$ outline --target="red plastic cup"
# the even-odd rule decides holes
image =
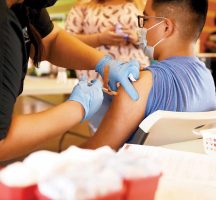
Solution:
[[[35,195],[37,198],[37,200],[52,200],[41,193],[39,191],[37,186],[37,189],[35,191]]]
[[[125,200],[154,200],[156,191],[158,187],[159,180],[161,176],[161,174],[157,176],[135,179],[130,179],[132,180],[126,179],[123,181],[124,183],[126,193],[125,194]]]
[[[37,200],[37,199],[34,192],[36,191],[37,185],[33,185],[26,187],[10,187],[2,183],[0,183],[0,200]]]

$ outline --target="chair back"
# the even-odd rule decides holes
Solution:
[[[155,146],[159,146],[174,143],[182,142],[197,139],[202,137],[191,132],[194,128],[202,126],[209,123],[216,122],[216,111],[202,112],[178,112],[164,111],[158,110],[150,115],[141,122],[137,131],[136,132],[134,137],[132,141],[133,144],[142,144]]]

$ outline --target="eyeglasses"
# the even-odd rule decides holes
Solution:
[[[139,28],[143,28],[145,24],[145,22],[149,20],[150,18],[161,19],[162,20],[163,19],[167,19],[164,17],[151,16],[141,15],[136,16],[138,17],[138,26]]]

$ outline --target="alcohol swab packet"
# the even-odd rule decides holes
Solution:
[[[132,82],[135,82],[136,80],[131,72],[128,77]]]

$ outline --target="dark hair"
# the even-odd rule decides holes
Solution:
[[[43,48],[42,47],[42,42],[41,37],[37,30],[35,28],[30,22],[28,9],[26,9],[27,23],[27,27],[29,31],[29,37],[32,44],[34,48],[33,64],[37,67],[38,67],[40,60],[41,62]]]
[[[30,39],[34,47],[34,50],[33,63],[37,68],[39,64],[39,63],[41,60],[43,48],[42,49],[42,45],[41,36],[40,35],[34,27],[33,25],[29,24],[30,33],[29,34]]]
[[[194,0],[153,0],[152,3],[152,8],[156,11],[162,12],[164,14],[162,15],[167,15],[167,17],[171,16],[171,15],[177,18],[176,20],[178,20],[184,23],[183,25],[185,26],[186,30],[184,31],[187,36],[191,36],[195,39],[198,39],[203,28],[205,24],[208,8],[208,0],[198,0],[200,1]],[[171,8],[169,7],[173,8],[175,9],[169,9]]]

